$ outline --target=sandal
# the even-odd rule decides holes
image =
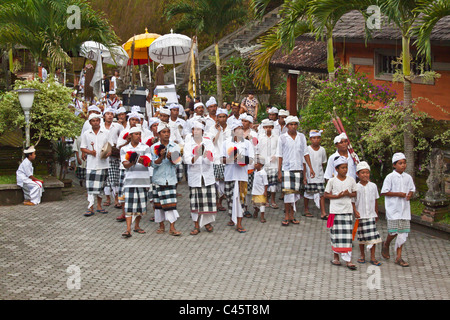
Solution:
[[[86,217],[88,217],[94,215],[94,212],[89,210],[88,209],[84,215]]]
[[[328,216],[326,215],[324,216],[322,216],[321,219],[324,220],[328,220]]]
[[[289,221],[287,220],[283,220],[282,222],[282,226],[288,226],[289,225]]]
[[[341,265],[340,261],[336,260],[332,260],[330,261],[332,265],[337,266],[341,266]]]
[[[165,229],[161,229],[161,228],[157,230],[156,233],[159,234],[163,234],[165,231]]]
[[[370,260],[370,263],[375,266],[379,266],[383,264],[382,263],[376,260]]]
[[[269,206],[274,209],[278,209],[279,208],[277,204],[275,203],[273,203]]]
[[[95,210],[98,212],[103,214],[107,214],[109,212],[104,209],[100,209],[102,210]]]
[[[266,218],[265,220],[264,218],[260,220],[261,223],[265,223],[266,222]]]
[[[121,222],[126,221],[126,219],[124,215],[122,215],[118,217],[117,216],[116,221]]]
[[[133,231],[141,234],[145,234],[146,233],[143,229],[139,228],[138,229],[134,229]]]
[[[122,236],[126,238],[128,238],[132,236],[130,232],[127,231],[123,233]]]
[[[211,224],[207,224],[206,226],[205,224],[205,227],[208,233],[209,231],[210,233],[213,232],[213,228],[214,229],[212,225]]]
[[[366,263],[365,259],[361,258],[360,258],[356,261],[361,264],[365,264]]]
[[[227,226],[233,226],[236,224],[232,221],[229,221],[227,224]]]
[[[400,260],[395,260],[395,264],[400,265],[402,267],[409,267],[409,264],[402,259],[398,259]]]
[[[346,267],[351,270],[357,270],[357,269],[356,265],[347,263]]]
[[[118,209],[122,209],[122,205],[118,204],[116,204],[115,203],[114,208]]]
[[[246,231],[246,229],[242,228],[237,228],[236,231],[240,233],[245,233]]]
[[[169,234],[173,236],[180,236],[181,234],[181,232],[174,230],[176,231],[169,231]]]
[[[246,211],[244,215],[244,217],[249,218],[253,217],[252,216],[252,214],[250,212]]]
[[[191,231],[190,234],[191,235],[196,235],[200,233],[200,229],[196,228],[193,228],[195,229]]]
[[[224,208],[226,207],[220,206],[218,208],[219,211],[225,211],[228,209]]]
[[[111,205],[111,201],[107,201],[102,205],[106,206],[110,206]]]
[[[294,224],[299,224],[300,222],[294,218],[295,219],[289,220],[289,221]]]
[[[306,217],[315,217],[309,212],[307,212],[303,215]]]

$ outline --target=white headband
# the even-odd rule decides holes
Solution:
[[[157,129],[157,133],[158,133],[163,130],[165,129],[169,129],[170,131],[170,129],[169,125],[165,122],[160,122],[158,125]]]
[[[103,117],[99,114],[94,114],[94,113],[90,115],[89,116],[88,121],[91,121],[93,119],[99,118],[99,119]]]
[[[204,104],[200,102],[196,103],[194,105],[194,111],[197,107],[201,106],[204,107]]]
[[[324,131],[322,130],[318,130],[320,131],[315,130],[311,130],[309,136],[310,137],[314,137],[321,136],[321,133]]]
[[[347,139],[348,139],[347,135],[345,133],[341,133],[341,134],[335,137],[334,140],[334,144],[340,143],[342,140]]]
[[[286,125],[290,123],[299,123],[299,121],[298,117],[294,116],[288,116],[285,120]]]

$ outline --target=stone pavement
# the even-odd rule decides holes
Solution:
[[[359,254],[358,245],[354,246],[353,262],[359,266],[357,271],[331,265],[332,254],[326,222],[317,218],[300,217],[300,225],[281,226],[283,211],[267,208],[267,223],[261,224],[258,219],[244,218],[245,235],[226,225],[228,218],[224,212],[218,213],[213,234],[204,230],[197,236],[188,235],[193,226],[189,212],[188,188],[184,180],[177,191],[182,193],[178,206],[181,217],[176,224],[177,229],[183,233],[181,237],[174,237],[167,234],[156,235],[157,224],[149,221],[152,212],[144,218],[141,227],[148,232],[143,235],[134,233],[128,240],[121,237],[125,224],[114,221],[121,211],[108,206],[109,214],[96,213],[93,217],[83,217],[87,203],[83,189],[76,185],[66,192],[63,201],[43,203],[36,207],[16,206],[0,207],[0,300],[83,300],[87,299],[104,300],[118,299],[185,300],[262,300],[339,299],[408,300],[413,299],[446,300],[450,299],[450,242],[414,231],[409,236],[404,252],[405,260],[410,263],[410,268],[403,268],[381,258],[377,247],[377,258],[383,262],[382,267],[373,267],[368,263],[361,265],[355,262]],[[386,235],[386,222],[380,219],[377,227],[384,239]],[[395,255],[391,246],[391,256]]]

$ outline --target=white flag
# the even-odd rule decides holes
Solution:
[[[102,58],[101,54],[98,54],[97,58],[97,62],[94,74],[89,86],[93,87],[93,92],[96,97],[100,99],[102,98],[102,81],[103,75]]]

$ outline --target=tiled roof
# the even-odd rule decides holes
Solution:
[[[294,50],[291,53],[287,54],[280,50],[275,53],[271,60],[271,65],[280,68],[290,69],[313,72],[319,72],[326,73],[327,69],[326,58],[327,60],[326,47],[326,43],[303,38],[296,39]]]

